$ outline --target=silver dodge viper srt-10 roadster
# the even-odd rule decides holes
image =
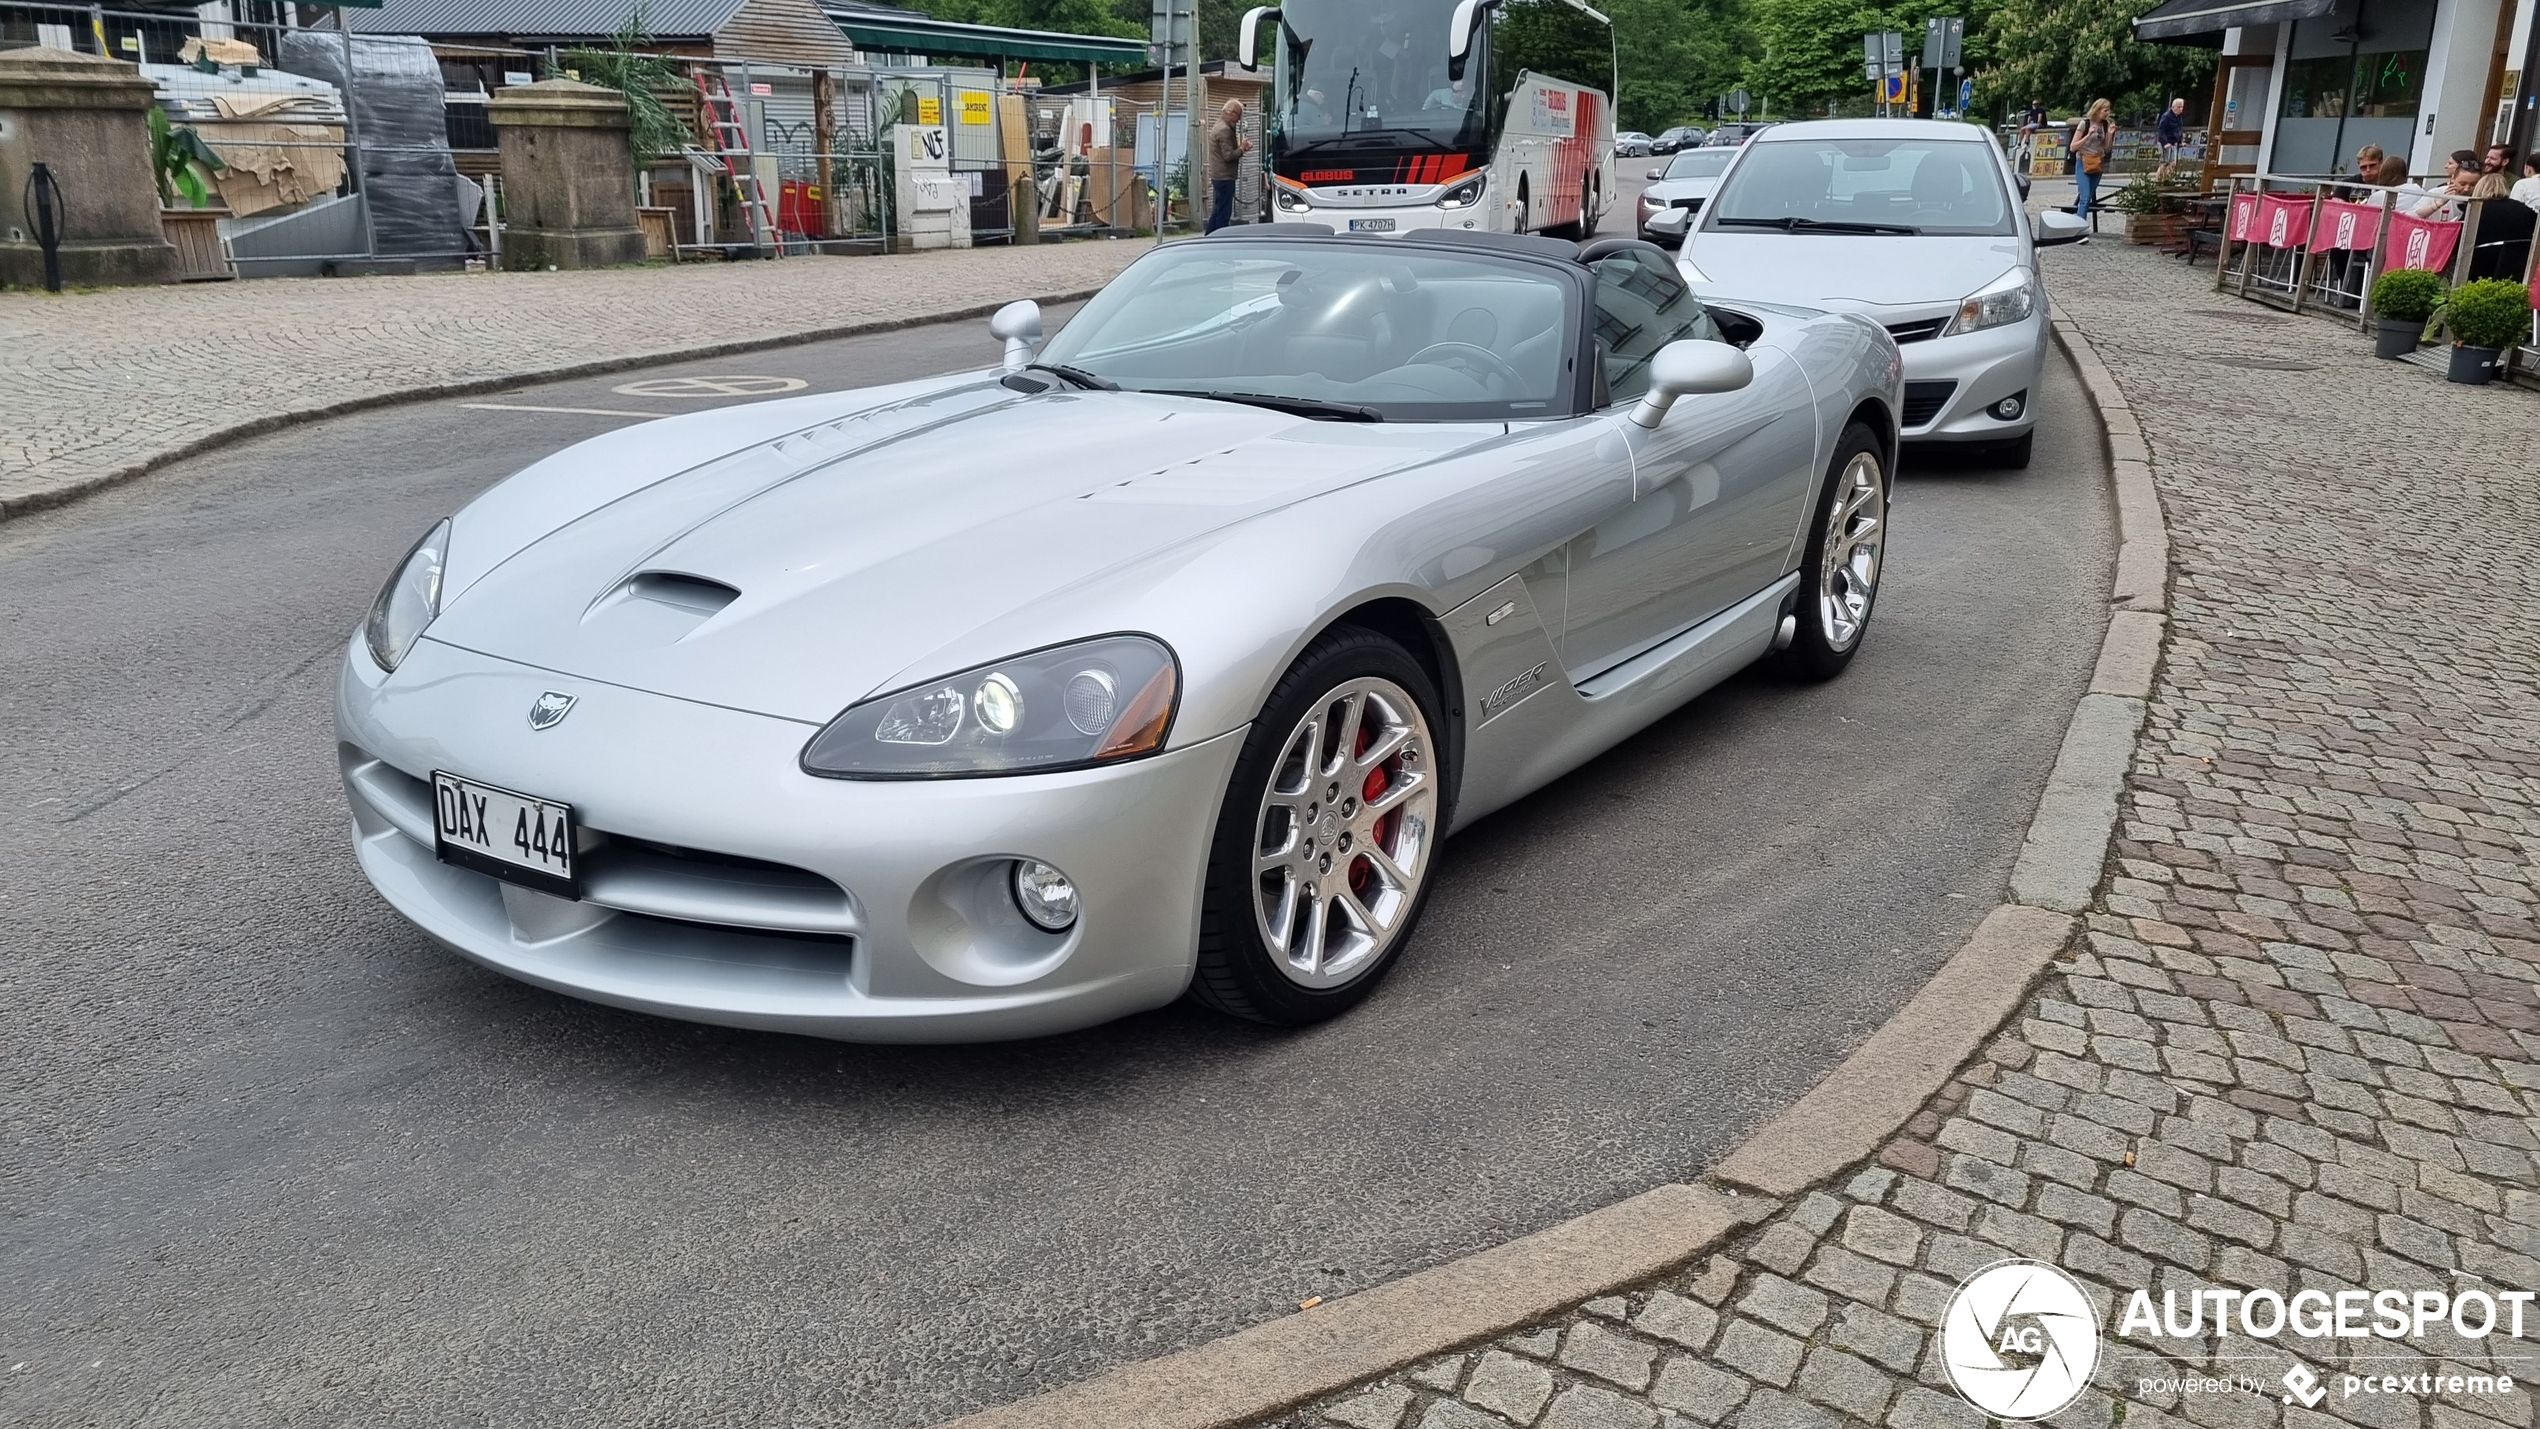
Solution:
[[[465,956],[547,989],[672,1017],[869,1041],[975,1040],[1047,1034],[1191,997],[1235,1016],[1302,1024],[1354,1006],[1400,957],[1435,880],[1445,835],[1558,777],[1771,651],[1799,679],[1834,677],[1859,649],[1878,593],[1900,400],[1898,348],[1863,317],[1695,297],[1653,245],[1439,231],[1376,240],[1280,224],[1162,246],[1133,263],[1046,343],[1030,303],[997,314],[1001,368],[640,424],[539,460],[430,529],[396,568],[345,656],[337,695],[340,755],[362,868],[405,918]]]

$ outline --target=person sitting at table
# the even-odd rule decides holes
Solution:
[[[2488,201],[2480,205],[2470,277],[2520,280],[2525,271],[2535,225],[2540,223],[2540,214],[2524,204],[2513,202],[2507,176],[2495,171],[2480,174],[2470,197]]]
[[[2464,212],[2459,200],[2469,197],[2481,173],[2481,157],[2475,150],[2456,150],[2445,161],[2446,186],[2439,192],[2429,192],[2408,211],[2416,218],[2458,221]]]
[[[2405,157],[2397,155],[2386,155],[2379,160],[2371,179],[2374,187],[2362,194],[2359,201],[2377,208],[2389,209],[2394,205],[2394,199],[2424,193],[2423,189],[2412,181]]]
[[[2536,210],[2540,210],[2540,151],[2524,158],[2523,167],[2523,177],[2512,186],[2508,196]]]
[[[2368,201],[2369,195],[2364,191],[2377,182],[2377,169],[2385,156],[2382,147],[2376,144],[2364,144],[2355,155],[2354,185],[2342,185],[2337,188],[2334,196],[2347,201]]]

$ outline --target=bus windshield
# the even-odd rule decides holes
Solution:
[[[1457,0],[1285,0],[1281,10],[1276,106],[1281,147],[1291,154],[1307,148],[1346,147],[1362,142],[1396,148],[1471,146],[1484,142],[1488,111],[1488,24],[1478,25],[1465,63],[1451,74],[1448,43]]]

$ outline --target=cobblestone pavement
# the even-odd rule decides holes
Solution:
[[[2014,1023],[1862,1171],[1788,1205],[1719,1258],[1487,1346],[1340,1395],[1280,1423],[1358,1429],[1642,1429],[1699,1424],[1748,1429],[1974,1429],[1982,1418],[1949,1390],[1931,1332],[1962,1276],[2009,1256],[2056,1262],[2089,1285],[2108,1329],[2096,1383],[2053,1424],[2226,1429],[2488,1429],[2532,1424],[2540,1314],[2518,1340],[2433,1329],[2423,1341],[2349,1340],[2307,1364],[2321,1375],[2508,1374],[2508,1394],[2343,1396],[2289,1407],[2278,1382],[2299,1339],[2117,1340],[2123,1296],[2196,1288],[2540,1290],[2540,937],[2532,879],[2540,844],[2540,655],[2528,616],[2536,578],[2522,527],[2540,463],[2540,396],[2460,388],[2412,366],[2374,362],[2355,332],[2215,297],[2174,261],[2106,241],[2049,255],[2058,310],[2088,335],[2148,432],[2177,562],[2170,643],[2131,776],[2114,858],[2085,930]],[[2252,1387],[2220,1394],[2143,1382],[2249,1375]]]
[[[823,333],[859,324],[914,321],[1020,297],[1083,293],[1101,285],[1151,244],[1121,240],[888,257],[801,257],[772,262],[548,273],[274,280],[107,290],[80,294],[0,293],[0,390],[9,394],[9,419],[0,425],[0,513],[127,473],[239,426],[419,389],[521,379],[588,364]]]

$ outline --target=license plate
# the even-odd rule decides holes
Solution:
[[[443,861],[566,898],[578,898],[574,853],[575,829],[571,807],[435,771],[433,778],[436,810],[436,852]]]
[[[1396,231],[1397,220],[1393,218],[1362,218],[1350,220],[1349,227],[1351,232],[1389,233]]]

